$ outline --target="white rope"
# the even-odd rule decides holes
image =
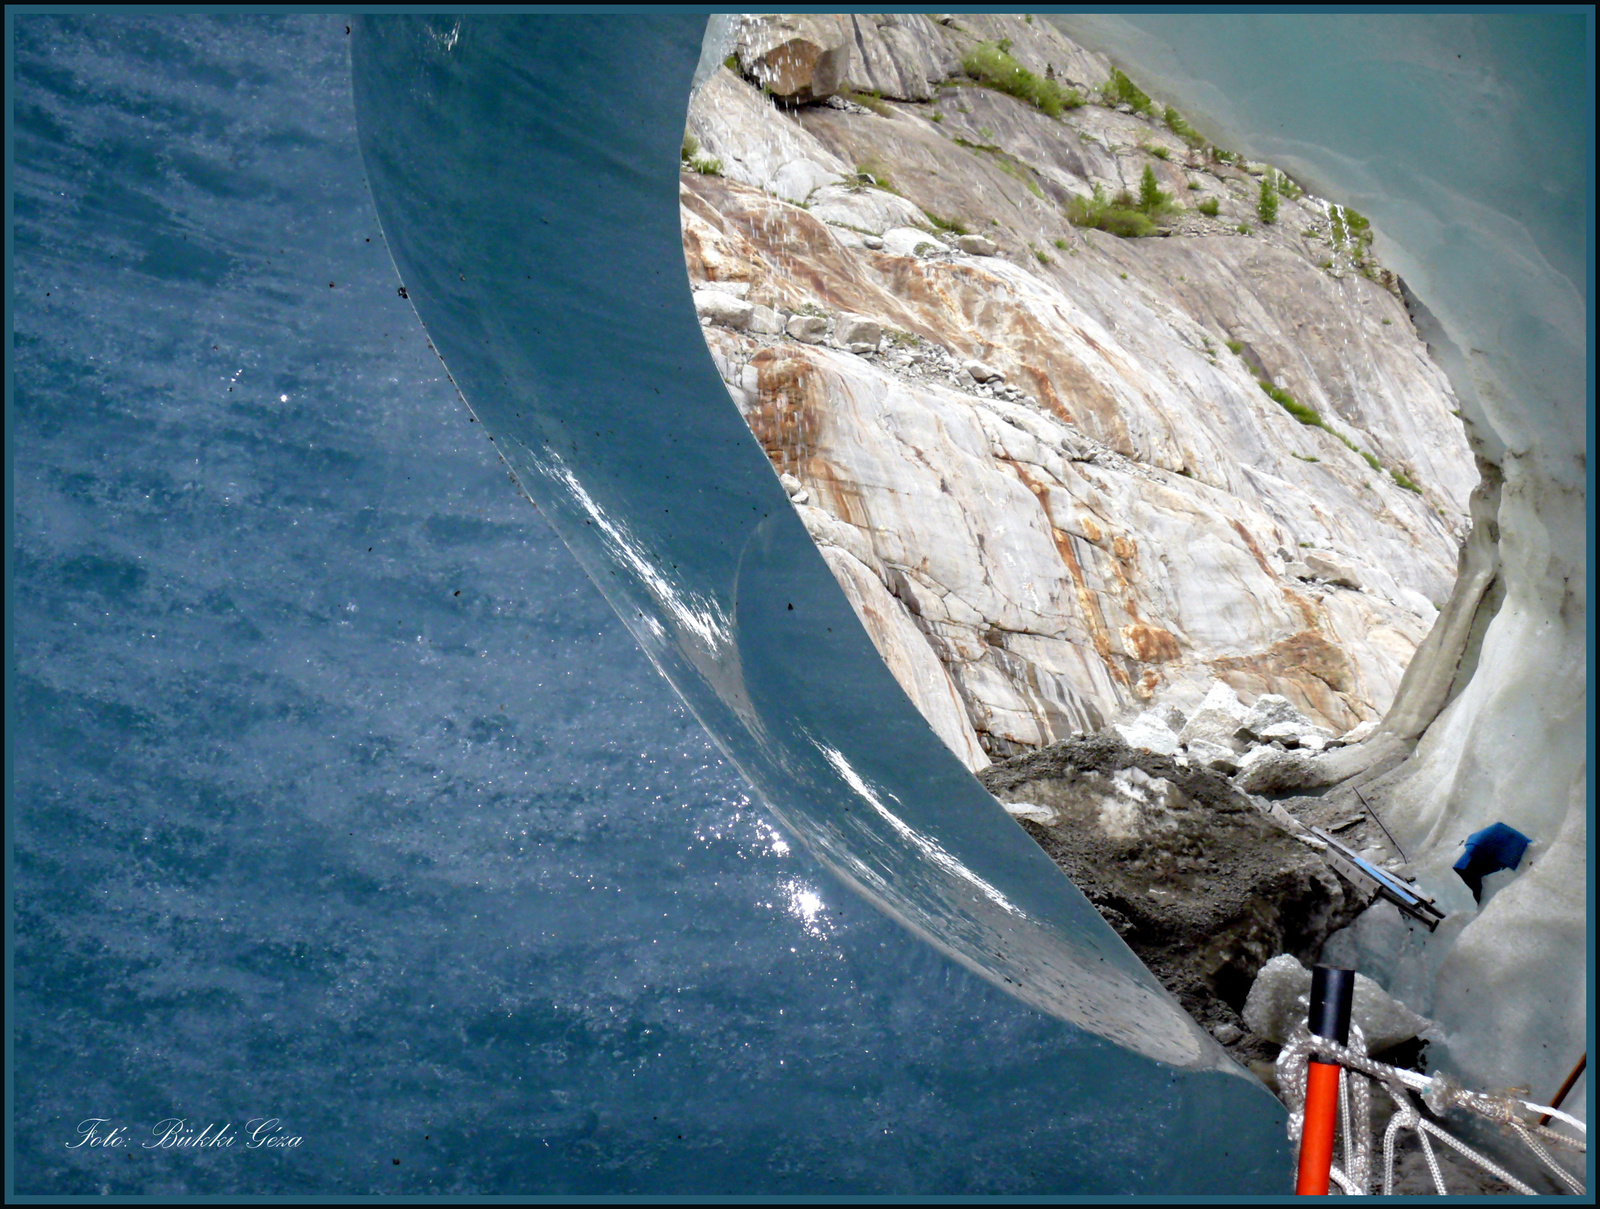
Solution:
[[[1464,1089],[1439,1071],[1427,1077],[1370,1059],[1361,1030],[1352,1024],[1350,1046],[1311,1035],[1302,1022],[1286,1042],[1277,1060],[1278,1081],[1288,1104],[1288,1135],[1297,1142],[1303,1133],[1308,1067],[1312,1057],[1344,1067],[1346,1076],[1340,1080],[1340,1126],[1343,1132],[1344,1170],[1330,1165],[1330,1178],[1349,1195],[1366,1195],[1373,1185],[1370,1080],[1381,1082],[1397,1107],[1384,1135],[1382,1195],[1393,1195],[1396,1139],[1401,1128],[1415,1131],[1437,1192],[1446,1195],[1443,1173],[1429,1137],[1435,1137],[1518,1192],[1534,1196],[1536,1190],[1421,1115],[1409,1095],[1418,1092],[1430,1112],[1441,1117],[1451,1108],[1463,1109],[1507,1127],[1525,1142],[1536,1158],[1577,1195],[1585,1192],[1581,1182],[1557,1162],[1539,1139],[1586,1153],[1586,1124],[1568,1115],[1510,1094],[1492,1095]],[[1584,1134],[1584,1138],[1571,1138],[1529,1119],[1528,1114],[1548,1114]]]

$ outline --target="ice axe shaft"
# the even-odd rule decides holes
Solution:
[[[1334,1142],[1338,1118],[1340,1066],[1312,1060],[1308,1065],[1304,1123],[1302,1131],[1296,1191],[1297,1195],[1328,1195]],[[1319,965],[1313,971],[1308,1026],[1313,1035],[1331,1040],[1344,1047],[1348,1042],[1355,977],[1355,971]]]

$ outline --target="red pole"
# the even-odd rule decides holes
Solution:
[[[1297,1195],[1328,1195],[1331,1168],[1338,1113],[1340,1066],[1312,1060],[1308,1065],[1307,1092],[1296,1191]],[[1347,1045],[1354,985],[1354,971],[1317,965],[1313,971],[1311,1000],[1307,1026],[1312,1034],[1331,1039],[1342,1045]]]

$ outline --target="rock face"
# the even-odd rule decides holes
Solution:
[[[1122,744],[1113,733],[1104,732],[989,766],[979,778],[1011,811],[1195,1017],[1208,1026],[1234,1025],[1259,971],[1270,959],[1286,951],[1314,961],[1328,932],[1347,923],[1365,904],[1311,850],[1288,835],[1224,777]]]
[[[686,260],[696,289],[742,287],[746,302],[788,318],[785,336],[714,318],[703,331],[732,397],[778,470],[803,485],[812,533],[854,561],[829,560],[860,610],[864,574],[883,589],[868,627],[901,682],[971,767],[1170,705],[1184,711],[1188,736],[1241,755],[1246,745],[1202,700],[1219,681],[1248,701],[1274,694],[1298,713],[1302,747],[1380,716],[1450,590],[1476,472],[1450,394],[1383,271],[1366,259],[1359,274],[1324,201],[1289,189],[1271,226],[1256,219],[1257,177],[1200,155],[1160,122],[1093,103],[1054,118],[1001,91],[944,85],[977,41],[1007,39],[1025,69],[1088,93],[1106,81],[1110,66],[1041,22],[992,17],[855,17],[761,18],[742,44],[769,57],[803,26],[819,51],[848,42],[844,80],[894,99],[782,107],[724,68],[692,100],[689,128],[726,175],[684,174],[681,195]],[[1071,199],[1137,188],[1146,168],[1180,203],[1216,202],[1215,218],[1190,209],[1167,221],[1167,238],[1124,239],[1068,222]],[[1308,425],[1262,388],[1263,381],[1321,419]],[[864,321],[878,325],[881,340],[846,339]],[[741,68],[754,79],[756,58],[739,51]],[[931,684],[925,646],[945,679]]]

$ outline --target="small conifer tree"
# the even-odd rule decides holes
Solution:
[[[1278,210],[1278,194],[1271,171],[1261,179],[1257,208],[1257,214],[1262,223],[1269,224],[1276,222]]]
[[[1160,189],[1152,167],[1146,164],[1141,180],[1138,203],[1138,208],[1147,214],[1159,209],[1165,199]]]

